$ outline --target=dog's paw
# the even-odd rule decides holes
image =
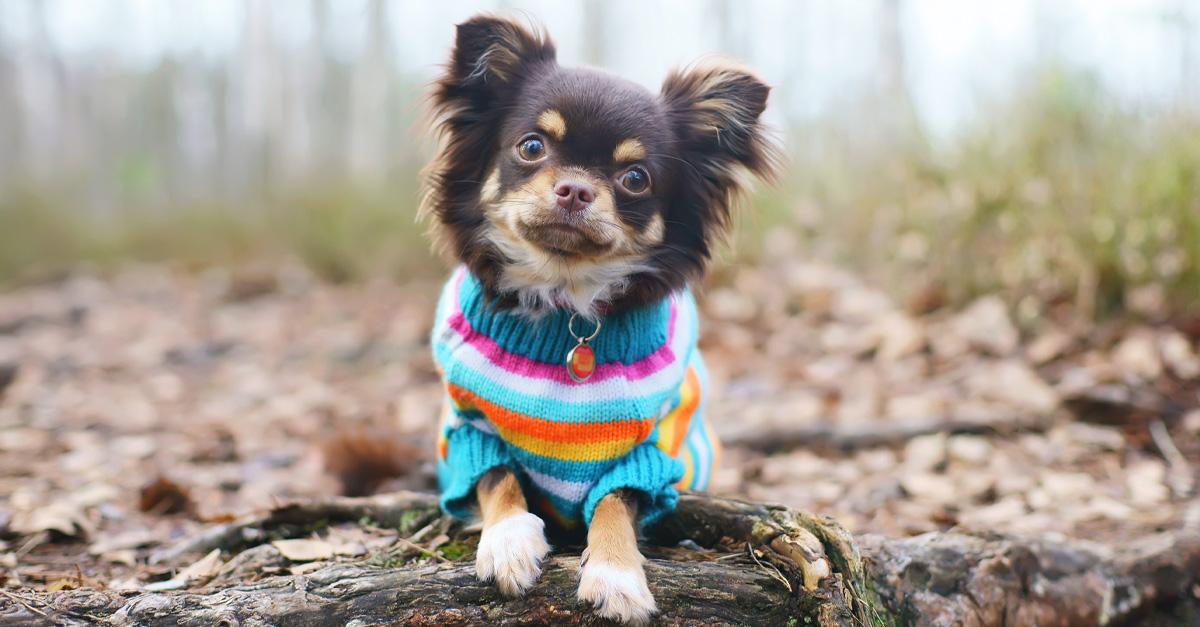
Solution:
[[[640,563],[629,565],[618,565],[593,556],[584,558],[581,568],[578,599],[593,604],[598,614],[607,619],[630,625],[647,625],[657,610],[656,603],[648,587],[644,571]]]
[[[494,581],[502,593],[509,597],[519,597],[532,587],[541,574],[540,563],[551,549],[544,536],[544,521],[532,513],[524,512],[504,519],[483,531],[477,550],[476,563],[477,576],[482,581]]]

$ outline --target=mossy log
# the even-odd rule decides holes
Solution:
[[[661,611],[656,625],[992,625],[1191,624],[1200,619],[1200,533],[1190,530],[1159,534],[1112,548],[1081,542],[1056,542],[948,532],[901,539],[871,536],[855,539],[831,520],[780,507],[685,494],[676,513],[646,533],[647,575]],[[83,589],[49,593],[19,592],[0,595],[0,624],[245,625],[412,624],[416,625],[537,624],[578,625],[604,623],[574,597],[580,546],[560,543],[537,586],[525,598],[510,600],[475,579],[471,559],[387,567],[367,562],[331,563],[303,575],[275,575],[248,582],[219,578],[204,588],[167,592],[123,592]],[[411,533],[417,529],[449,529],[455,538],[470,537],[473,531],[440,518],[433,495],[398,493],[360,499],[342,498],[284,506],[265,515],[213,528],[207,533],[154,556],[159,560],[183,560],[213,549],[238,553],[289,526],[320,520],[333,523],[367,519]],[[240,568],[253,567],[253,559],[242,559]]]

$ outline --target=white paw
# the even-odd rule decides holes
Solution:
[[[510,516],[484,530],[479,543],[475,562],[477,575],[481,581],[495,580],[497,586],[504,595],[511,597],[521,596],[532,587],[540,575],[540,563],[550,549],[544,535],[544,521],[534,514],[526,512]]]
[[[622,567],[603,562],[593,555],[590,559],[586,559],[582,567],[578,595],[579,600],[593,604],[598,614],[613,621],[633,625],[646,625],[657,611],[655,600],[648,588],[644,571],[640,564],[632,567]]]

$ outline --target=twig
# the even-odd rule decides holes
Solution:
[[[441,555],[427,549],[405,538],[398,537],[396,542],[403,544],[409,549],[415,550],[431,558],[444,563],[451,561]]]
[[[14,555],[18,561],[38,546],[49,540],[49,532],[43,531],[31,536],[15,551]]]
[[[784,575],[780,572],[778,568],[773,565],[765,565],[757,556],[755,550],[751,544],[747,543],[747,549],[750,556],[755,563],[769,574],[773,578],[779,581],[785,585],[789,593],[793,592],[793,587]]]
[[[764,453],[775,453],[803,447],[808,450],[820,450],[846,452],[875,447],[901,445],[916,437],[944,432],[951,435],[964,434],[1007,434],[1045,431],[1051,424],[1051,419],[1043,415],[1024,418],[1000,417],[988,422],[971,421],[956,419],[924,419],[920,420],[888,419],[868,427],[858,426],[774,426],[761,429],[745,430],[721,435],[722,444],[729,447],[740,447]]]
[[[1185,457],[1176,446],[1162,419],[1155,419],[1150,423],[1149,428],[1152,439],[1170,468],[1169,479],[1173,491],[1178,498],[1190,494],[1193,487],[1193,475],[1190,467]]]
[[[6,590],[0,589],[0,594],[3,594],[11,599],[16,603],[24,607],[28,610],[45,617],[49,617],[47,613],[29,604],[33,601]]]

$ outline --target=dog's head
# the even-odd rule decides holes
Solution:
[[[748,174],[770,174],[776,154],[759,121],[770,89],[750,72],[730,65],[708,65],[670,74],[657,96],[635,84],[596,70],[559,67],[550,38],[509,20],[480,15],[460,25],[450,63],[433,90],[432,103],[442,137],[439,154],[428,170],[424,212],[432,218],[436,242],[475,273],[493,301],[534,311],[563,306],[588,314],[653,302],[701,277],[714,247],[729,227],[731,210]]]

